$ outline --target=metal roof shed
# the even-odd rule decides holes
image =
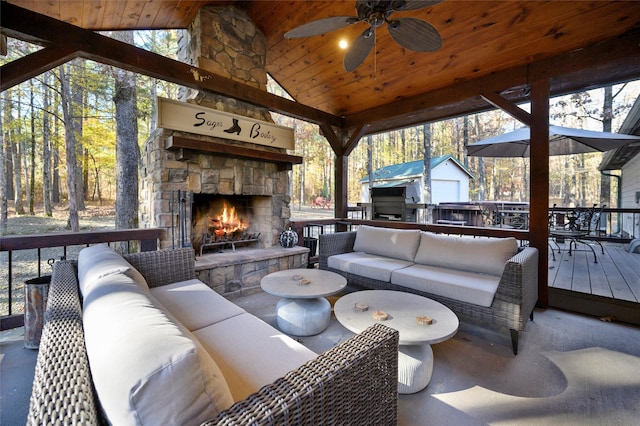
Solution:
[[[438,156],[431,159],[430,164],[431,168],[432,204],[437,204],[443,202],[469,202],[469,180],[475,177],[467,168],[451,155]],[[406,186],[408,196],[412,197],[413,203],[424,203],[424,164],[423,159],[409,162],[390,165],[378,169],[373,172],[374,180],[374,188],[379,187]],[[370,203],[369,176],[367,175],[358,181],[362,184],[361,194],[362,202]]]

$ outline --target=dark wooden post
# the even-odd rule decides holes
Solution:
[[[336,154],[335,163],[335,217],[340,218],[347,218],[348,196],[348,156]]]
[[[530,168],[531,185],[530,202],[530,227],[529,236],[531,246],[536,247],[539,251],[538,278],[538,304],[544,307],[548,306],[548,222],[549,176],[549,93],[550,87],[549,80],[545,78],[531,83],[531,109],[532,121],[530,127]]]

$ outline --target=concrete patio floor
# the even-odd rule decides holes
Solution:
[[[462,323],[458,332],[452,339],[433,346],[435,363],[432,381],[426,389],[415,394],[399,396],[399,425],[436,425],[537,424],[626,425],[637,424],[640,417],[640,328],[618,323],[604,322],[594,318],[552,309],[536,310],[534,319],[521,334],[519,355],[513,356],[508,331],[496,332],[468,324]],[[0,334],[0,383],[0,425],[17,425],[25,423],[36,351],[23,348],[22,328]],[[264,292],[234,300],[237,304],[275,326],[275,308],[278,298]],[[297,339],[314,351],[322,352],[353,335],[332,318],[329,328],[319,335]],[[256,362],[266,361],[257,357]]]

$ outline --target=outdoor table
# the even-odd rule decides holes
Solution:
[[[331,304],[324,298],[340,292],[346,287],[347,283],[346,279],[337,273],[316,269],[290,269],[278,271],[267,275],[261,279],[261,287],[265,292],[282,298],[276,305],[276,317],[278,328],[285,333],[297,336],[308,336],[318,334],[328,327],[331,316]]]
[[[350,293],[337,300],[334,306],[334,313],[338,321],[346,328],[357,334],[378,321],[373,315],[380,311],[388,315],[381,323],[399,331],[398,384],[398,392],[402,394],[415,393],[425,388],[431,380],[433,369],[433,352],[430,345],[447,340],[457,333],[459,321],[455,313],[440,303],[425,297],[405,292],[386,290],[364,290]],[[427,317],[433,320],[428,324],[420,324],[417,319]]]

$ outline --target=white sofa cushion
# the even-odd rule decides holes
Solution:
[[[391,279],[392,284],[414,289],[420,291],[486,307],[490,307],[493,301],[500,279],[493,275],[482,274],[438,267],[417,264],[393,272]]]
[[[353,250],[357,252],[361,252],[414,262],[413,261],[420,242],[420,230],[404,230],[384,228],[361,225],[357,231]]]
[[[308,361],[317,357],[317,354],[253,315],[246,313],[230,318],[207,327],[197,330],[193,333],[203,345],[223,371],[234,401],[239,401]]]
[[[392,272],[398,269],[404,268],[413,264],[413,262],[377,255],[360,252],[351,252],[328,257],[327,263],[329,267],[335,269],[368,278],[386,282],[390,281]]]
[[[194,425],[216,416],[219,412],[231,406],[233,401],[224,377],[216,364],[196,339],[183,327],[169,317],[161,307],[157,306],[148,291],[137,285],[130,276],[120,273],[101,277],[83,301],[83,320],[86,348],[96,392],[110,423],[120,425],[150,425],[167,424]]]
[[[421,232],[420,245],[415,256],[415,262],[421,264],[494,275],[501,276],[507,261],[516,254],[518,249],[516,238],[482,238],[462,237],[446,235],[440,235],[428,232]]]
[[[125,273],[131,277],[142,288],[148,290],[147,280],[120,255],[105,244],[99,244],[82,249],[78,256],[78,276],[79,288],[83,296],[89,292],[92,285],[97,283],[100,278],[113,274]]]
[[[189,330],[193,331],[239,314],[245,313],[246,311],[216,292],[198,279],[190,280],[151,288],[150,292],[173,316]]]

